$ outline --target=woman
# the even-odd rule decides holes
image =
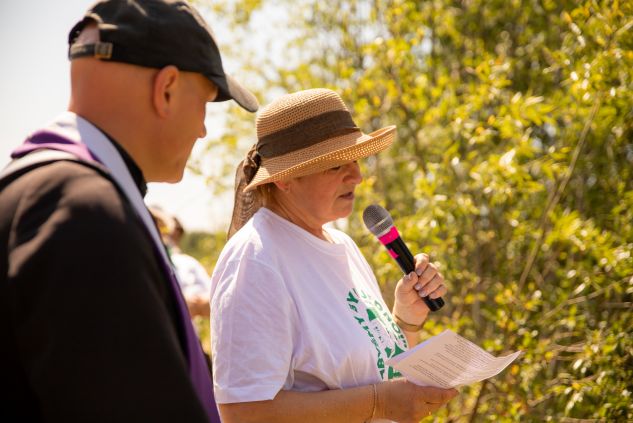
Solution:
[[[323,225],[352,213],[355,188],[362,180],[357,160],[383,150],[393,142],[396,127],[389,126],[366,136],[358,129],[340,97],[331,90],[314,89],[283,96],[261,111],[257,121],[258,142],[238,169],[234,212],[227,244],[221,254],[212,277],[211,305],[212,349],[216,398],[224,422],[360,422],[372,420],[416,421],[428,415],[455,395],[457,391],[419,387],[399,378],[400,374],[385,364],[386,359],[405,350],[417,341],[417,333],[429,311],[420,296],[440,297],[446,293],[442,277],[424,254],[416,257],[416,270],[397,283],[393,315],[384,302],[374,275],[355,244],[346,234]]]

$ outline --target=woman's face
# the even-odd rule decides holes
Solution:
[[[287,182],[286,195],[298,212],[315,224],[321,225],[350,215],[353,208],[355,187],[362,181],[362,176],[357,162],[351,162],[322,172],[292,179]]]

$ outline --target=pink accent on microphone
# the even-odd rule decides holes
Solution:
[[[395,226],[392,226],[390,230],[384,235],[378,238],[380,242],[384,245],[386,245],[392,242],[398,238],[399,234]]]
[[[393,250],[392,249],[388,249],[389,254],[392,258],[396,259],[398,258],[398,254]]]

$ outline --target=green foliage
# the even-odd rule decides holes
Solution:
[[[183,252],[197,259],[205,268],[209,274],[211,274],[220,253],[226,241],[226,233],[220,233],[211,234],[204,232],[194,231],[185,233],[180,246]]]
[[[463,388],[460,397],[438,414],[442,421],[571,421],[588,418],[597,421],[633,421],[633,312],[633,5],[630,1],[474,0],[330,0],[230,1],[215,6],[236,30],[262,38],[257,43],[245,36],[232,53],[253,72],[250,77],[259,84],[262,99],[270,100],[282,92],[324,86],[337,90],[349,104],[357,122],[367,133],[389,124],[398,124],[398,140],[390,150],[364,162],[365,181],[358,190],[357,211],[350,219],[348,231],[361,246],[390,300],[399,271],[362,227],[360,215],[365,206],[376,201],[390,209],[412,250],[429,253],[440,265],[450,288],[447,307],[430,320],[424,337],[449,327],[497,354],[521,348],[525,354],[508,371],[486,382]],[[274,35],[257,31],[263,16],[286,19]],[[234,152],[243,153],[254,140],[252,131],[243,145],[234,142]]]

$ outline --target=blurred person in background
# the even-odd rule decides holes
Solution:
[[[209,275],[203,265],[195,258],[182,252],[181,247],[183,238],[185,234],[185,230],[178,218],[174,216],[173,221],[174,225],[171,235],[171,258],[176,270],[181,287],[189,308],[192,317],[199,316],[207,318],[209,315],[209,299],[211,284],[211,280]]]
[[[182,241],[185,234],[184,228],[177,217],[169,214],[157,206],[151,206],[149,209],[156,223],[177,275],[179,284],[185,299],[192,318],[198,316],[206,318],[209,316],[209,296],[211,284],[210,278],[205,268],[198,260],[191,256],[182,252],[181,247]]]

